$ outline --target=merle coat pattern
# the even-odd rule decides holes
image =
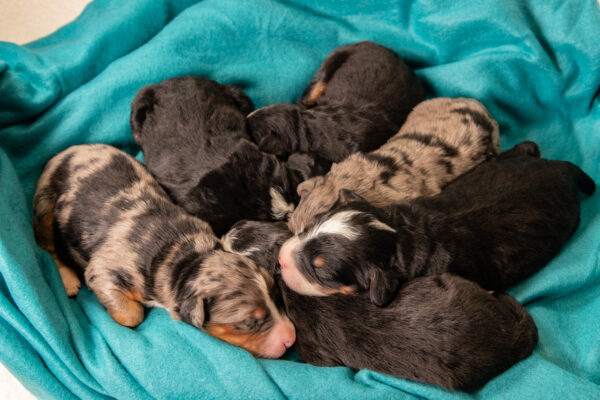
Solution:
[[[391,50],[372,42],[366,41],[339,47],[327,56],[314,76],[299,101],[299,105],[289,104],[277,104],[258,109],[248,116],[249,131],[261,150],[280,156],[286,156],[293,152],[314,152],[324,159],[338,162],[357,151],[371,151],[381,146],[385,141],[399,130],[412,108],[424,99],[424,90],[418,78],[399,56]]]
[[[481,162],[497,155],[499,150],[499,136],[498,125],[482,104],[475,100],[463,98],[437,98],[421,102],[415,107],[400,130],[381,147],[369,153],[358,152],[351,155],[343,161],[332,165],[330,171],[324,176],[318,176],[309,179],[299,185],[297,190],[302,199],[290,217],[289,226],[294,233],[298,233],[311,226],[316,215],[329,210],[336,203],[340,189],[351,189],[377,207],[389,206],[398,201],[423,196],[431,196],[439,193],[444,185]]]
[[[438,385],[449,390],[474,391],[499,374],[530,354],[537,343],[537,330],[534,322],[524,308],[511,296],[501,293],[489,293],[473,283],[453,275],[444,274],[415,279],[406,285],[388,307],[380,308],[373,305],[366,293],[355,296],[334,295],[323,297],[303,296],[289,289],[278,276],[277,254],[279,246],[292,235],[282,224],[252,221],[241,221],[222,239],[226,249],[246,255],[275,274],[288,315],[295,324],[297,335],[295,349],[303,360],[316,365],[327,366],[345,365],[355,369],[368,369],[421,382]]]
[[[130,122],[133,135],[143,152],[147,167],[177,204],[181,205],[188,212],[208,222],[217,234],[221,235],[236,221],[245,218],[264,220],[278,220],[286,218],[290,214],[298,200],[295,187],[306,178],[326,172],[330,163],[306,154],[293,154],[287,162],[283,162],[273,155],[265,154],[251,141],[246,129],[246,116],[253,108],[252,102],[242,90],[229,85],[221,85],[207,78],[189,76],[169,79],[158,84],[148,85],[140,90],[133,101]]]
[[[288,319],[276,305],[270,295],[274,283],[271,275],[248,258],[223,251],[221,244],[207,223],[190,215],[174,204],[142,164],[116,148],[104,145],[84,145],[71,147],[52,158],[47,164],[39,180],[34,197],[34,230],[38,244],[50,253],[56,262],[68,295],[75,296],[79,292],[81,275],[115,321],[126,326],[135,327],[145,318],[142,303],[166,308],[173,318],[188,323],[232,344],[243,347],[254,354],[265,357],[279,357],[295,340],[294,329]]]
[[[313,227],[285,243],[280,254],[283,277],[291,288],[301,293],[323,295],[338,291],[344,292],[369,291],[372,301],[378,305],[385,305],[394,297],[398,287],[416,277],[451,272],[476,282],[486,289],[503,290],[525,279],[546,265],[560,250],[576,230],[580,219],[580,191],[587,194],[594,193],[595,184],[580,168],[568,162],[540,159],[537,145],[527,141],[496,159],[483,163],[448,184],[439,195],[404,201],[383,209],[376,208],[354,193],[342,189],[339,203],[333,210],[319,216]]]

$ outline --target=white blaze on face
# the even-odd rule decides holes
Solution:
[[[361,213],[357,211],[344,211],[334,215],[321,223],[312,227],[302,239],[296,235],[285,242],[282,247],[279,254],[279,259],[282,277],[289,288],[303,295],[318,296],[325,296],[330,294],[336,290],[324,287],[315,282],[311,282],[301,273],[296,264],[295,257],[298,251],[301,251],[307,241],[317,238],[321,235],[327,234],[338,235],[350,240],[354,240],[358,237],[358,233],[349,223],[354,216]]]

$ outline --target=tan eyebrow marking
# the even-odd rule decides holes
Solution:
[[[322,256],[318,256],[314,258],[313,263],[315,267],[323,267],[325,264],[325,260]]]

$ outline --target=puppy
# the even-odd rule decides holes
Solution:
[[[498,159],[483,163],[451,182],[439,195],[402,201],[385,209],[378,209],[354,193],[344,190],[340,191],[339,200],[334,209],[317,217],[313,226],[285,243],[279,254],[283,278],[291,289],[310,295],[326,295],[337,292],[348,293],[368,290],[373,304],[382,306],[394,298],[399,285],[416,277],[450,272],[476,282],[486,289],[503,290],[535,273],[555,257],[577,228],[580,218],[580,191],[589,195],[594,192],[595,184],[580,168],[568,162],[543,160],[529,154],[540,156],[535,144],[530,142],[518,146]]]
[[[137,143],[142,149],[147,167],[176,203],[192,214],[208,222],[218,235],[225,233],[234,222],[244,218],[264,220],[280,220],[288,217],[299,199],[295,191],[298,184],[309,177],[326,172],[331,164],[305,154],[293,154],[288,163],[280,161],[277,157],[263,153],[250,141],[246,131],[246,115],[253,107],[251,101],[241,90],[229,85],[221,85],[207,78],[187,76],[165,80],[161,83],[147,86],[140,90],[133,101],[130,122],[133,135]]]
[[[299,101],[300,106],[291,104],[276,104],[259,109],[248,115],[249,131],[261,150],[282,157],[294,152],[313,152],[326,159],[337,163],[356,151],[370,151],[379,147],[401,127],[412,108],[424,99],[424,90],[418,78],[399,56],[389,49],[371,42],[366,41],[339,47],[326,58],[309,84]]]
[[[449,273],[416,279],[408,283],[388,307],[380,308],[372,305],[367,294],[352,296],[335,295],[324,297],[302,296],[292,291],[276,277],[286,309],[297,330],[296,350],[303,360],[316,365],[331,366],[345,365],[355,369],[368,369],[404,378],[437,385],[450,390],[474,391],[517,362],[530,355],[537,342],[537,329],[533,320],[523,307],[510,295],[497,293],[491,294],[475,284]],[[268,268],[274,273],[278,272],[277,259],[278,247],[292,235],[283,225],[264,222],[244,221],[235,225],[223,239],[224,246],[232,251],[244,254]]]
[[[326,175],[309,179],[298,186],[297,190],[302,199],[290,218],[289,227],[296,234],[311,226],[316,215],[328,211],[334,205],[341,189],[352,190],[377,207],[387,206],[399,201],[420,196],[432,196],[440,192],[442,187],[453,179],[481,162],[497,155],[499,150],[499,138],[498,125],[482,104],[473,99],[459,98],[438,98],[422,102],[415,107],[398,133],[377,150],[367,153],[358,152],[339,163],[334,164]]]
[[[274,285],[271,276],[248,258],[223,251],[219,241],[207,223],[190,215],[174,204],[141,163],[117,149],[103,145],[71,146],[48,162],[38,182],[34,198],[34,230],[39,245],[51,253],[56,262],[69,296],[78,294],[80,282],[77,272],[82,272],[88,287],[93,291],[115,321],[125,326],[136,327],[144,318],[142,303],[166,308],[175,320],[181,320],[229,343],[240,346],[260,357],[278,358],[295,341],[295,330],[289,320],[275,305],[269,294]]]

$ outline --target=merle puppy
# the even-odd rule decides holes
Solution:
[[[286,104],[271,105],[257,110],[248,116],[249,131],[261,150],[280,156],[286,156],[293,152],[313,152],[326,159],[337,163],[356,151],[370,151],[379,147],[399,129],[414,106],[424,99],[424,90],[418,78],[399,56],[391,50],[372,42],[366,41],[339,47],[327,56],[314,76],[299,101],[300,105]]]
[[[535,273],[553,258],[576,230],[580,219],[580,191],[589,195],[595,191],[595,184],[582,170],[569,162],[540,159],[535,143],[527,142],[493,160],[480,164],[447,185],[439,195],[404,201],[384,209],[378,209],[350,191],[341,190],[338,204],[330,211],[319,216],[311,228],[288,240],[281,249],[280,258],[283,278],[290,288],[304,294],[315,295],[369,291],[372,302],[381,306],[393,299],[399,286],[415,277],[451,272],[476,282],[486,289],[500,290],[505,289]]]
[[[223,251],[220,242],[206,222],[190,215],[174,204],[141,163],[116,148],[103,145],[83,145],[71,147],[52,158],[47,164],[38,182],[34,198],[34,230],[38,244],[50,253],[56,262],[68,295],[73,296],[79,292],[81,275],[114,320],[120,324],[131,327],[137,326],[144,318],[143,304],[166,308],[174,319],[181,320],[229,343],[240,346],[258,356],[277,358],[295,341],[294,327],[272,299],[270,293],[274,284],[271,275],[248,258]]]
[[[321,366],[348,366],[355,369],[368,369],[408,379],[437,385],[450,390],[474,391],[491,379],[522,359],[530,355],[537,342],[537,331],[534,321],[522,306],[511,296],[501,293],[489,293],[473,283],[451,274],[444,274],[419,278],[408,283],[388,307],[380,309],[371,303],[368,295],[346,296],[337,294],[325,297],[304,296],[290,290],[278,276],[277,256],[279,246],[291,236],[284,224],[250,221],[243,221],[234,225],[231,230],[223,239],[224,248],[245,255],[275,274],[286,310],[295,325],[297,333],[296,350],[304,361]]]
[[[221,85],[207,78],[188,76],[170,79],[142,88],[133,100],[130,122],[133,135],[143,152],[147,167],[174,200],[188,212],[208,222],[217,235],[222,235],[235,221],[245,218],[264,220],[282,220],[293,210],[298,198],[295,191],[298,184],[309,177],[324,173],[330,164],[306,154],[292,154],[286,163],[276,157],[262,152],[251,142],[246,129],[246,114],[253,109],[252,103],[242,90],[229,85]]]
[[[289,227],[294,233],[298,233],[312,225],[316,215],[330,210],[337,200],[340,189],[351,189],[377,207],[388,206],[396,202],[421,196],[431,196],[439,193],[444,185],[481,162],[499,155],[499,132],[498,125],[483,104],[473,99],[463,98],[436,98],[421,102],[413,109],[400,130],[381,147],[368,153],[360,152],[354,153],[341,162],[333,164],[327,175],[313,177],[301,183],[297,189],[301,199],[289,220]]]

